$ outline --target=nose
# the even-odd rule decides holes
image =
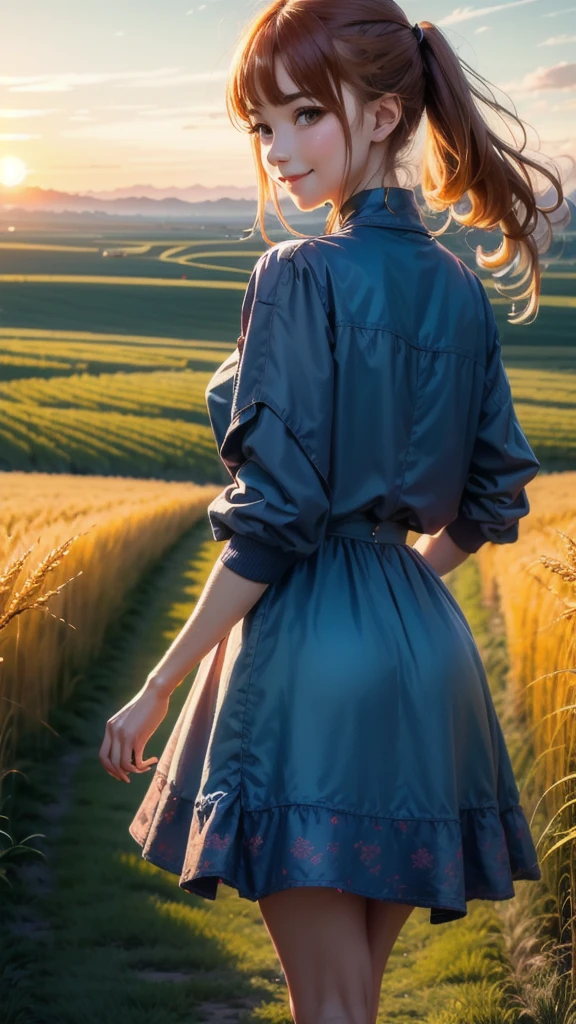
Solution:
[[[289,168],[292,162],[288,155],[286,155],[286,150],[282,154],[277,156],[269,151],[267,157],[268,163],[274,168],[275,168],[280,176],[284,176],[284,170]]]
[[[277,168],[282,175],[282,167],[289,167],[291,159],[289,154],[287,141],[283,140],[280,133],[276,132],[273,140],[267,152],[266,158],[270,165]]]

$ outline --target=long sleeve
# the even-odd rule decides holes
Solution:
[[[482,285],[480,285],[486,311],[489,341],[480,416],[473,447],[467,479],[461,499],[457,518],[446,526],[446,532],[462,550],[474,553],[487,541],[499,544],[514,543],[519,537],[518,521],[529,513],[530,507],[525,487],[538,473],[540,465],[519,424],[514,407],[509,381],[502,362],[499,334],[492,307]]]
[[[325,303],[317,279],[300,246],[280,243],[261,256],[250,278],[242,309],[242,333],[237,342],[240,354],[234,384],[230,424],[220,448],[220,457],[233,479],[208,506],[208,515],[215,540],[229,540],[220,560],[236,573],[259,582],[275,583],[296,560],[310,556],[321,543],[329,516],[331,498],[329,480],[334,381],[333,338]]]

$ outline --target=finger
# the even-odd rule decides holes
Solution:
[[[126,772],[121,768],[122,749],[120,737],[113,734],[110,758],[113,770],[117,777],[122,781],[130,782]]]
[[[121,754],[119,766],[121,771],[123,771],[126,775],[126,781],[130,782],[129,773],[134,771],[134,767],[131,760],[132,756],[132,747],[133,739],[125,737],[121,741]]]
[[[135,745],[133,751],[133,760],[134,770],[139,771],[148,771],[153,765],[157,763],[158,758],[154,757],[148,758],[147,760],[143,760],[142,756],[143,750],[143,745]]]
[[[109,756],[111,741],[109,726],[107,724],[106,728],[105,733],[99,752],[99,756],[101,761],[103,762],[103,759],[107,759]]]
[[[112,724],[109,719],[106,726],[104,739],[99,752],[99,758],[103,766],[108,774],[120,781],[122,781],[114,765],[111,760],[111,752],[113,739]]]
[[[150,771],[153,766],[151,765],[145,766],[147,765],[142,764],[142,766],[136,764],[132,760],[130,771],[134,773],[141,774]]]
[[[117,779],[119,779],[113,764],[108,758],[101,758],[101,761],[104,767],[108,774]]]
[[[99,759],[106,772],[114,777],[118,777],[110,760],[111,736],[107,733],[100,749],[99,754]]]

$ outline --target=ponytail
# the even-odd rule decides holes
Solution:
[[[572,215],[564,196],[561,175],[526,154],[526,130],[517,115],[478,91],[465,75],[465,67],[480,81],[489,84],[461,60],[440,29],[428,21],[414,27],[395,0],[302,0],[271,0],[244,30],[232,58],[225,99],[231,121],[250,133],[250,107],[257,107],[263,98],[276,105],[283,101],[275,78],[275,56],[280,55],[293,81],[303,93],[314,97],[339,119],[345,139],[347,168],[338,199],[327,216],[326,233],[338,230],[340,210],[349,193],[351,136],[340,84],[345,81],[361,106],[385,94],[398,94],[403,114],[387,141],[383,174],[406,168],[406,156],[425,112],[427,122],[422,171],[422,193],[431,211],[450,210],[449,223],[433,235],[442,234],[452,219],[469,227],[502,231],[503,240],[492,253],[476,248],[477,265],[492,272],[496,289],[510,297],[511,286],[503,278],[518,274],[521,293],[513,298],[529,298],[527,308],[509,322],[520,324],[537,315],[541,285],[540,254],[549,250],[554,228],[565,227]],[[288,225],[278,204],[277,187],[263,168],[259,138],[252,132],[251,139],[258,183],[258,220],[263,238],[272,245],[265,231],[264,218],[266,200],[271,199],[280,222],[291,234],[306,238]],[[521,128],[525,139],[520,149],[500,138],[484,120],[477,102],[485,104],[494,114],[510,116]],[[550,206],[540,205],[529,170],[545,175],[557,196]],[[464,198],[470,206],[466,212],[455,210]]]
[[[427,126],[422,172],[422,191],[429,208],[437,210],[451,209],[451,218],[465,225],[490,230],[500,227],[503,238],[497,249],[487,254],[477,246],[476,261],[481,268],[493,271],[496,290],[510,297],[510,285],[503,282],[504,276],[519,275],[518,287],[527,286],[515,299],[529,298],[529,302],[523,313],[510,319],[511,323],[523,323],[536,318],[541,287],[540,254],[549,250],[555,229],[564,228],[571,218],[571,211],[565,199],[561,177],[525,153],[527,138],[524,124],[516,115],[499,104],[492,94],[488,99],[467,80],[464,68],[482,82],[487,83],[458,56],[441,31],[428,21],[420,25],[425,35],[421,50],[424,67]],[[474,101],[481,101],[495,112],[511,117],[522,129],[523,142],[520,148],[507,143],[490,128]],[[544,175],[556,190],[556,201],[548,206],[539,206],[528,168]],[[456,213],[453,208],[466,194],[470,206],[469,211]],[[561,211],[554,219],[548,216],[556,211]],[[550,188],[542,198],[552,197]]]

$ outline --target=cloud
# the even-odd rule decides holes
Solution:
[[[134,112],[137,118],[155,118],[160,119],[181,117],[218,118],[228,117],[224,106],[212,104],[168,104],[162,105],[152,104],[93,104],[91,108],[75,108],[74,114],[88,113],[102,110],[118,112]]]
[[[219,119],[227,116],[226,110],[221,106],[217,106],[193,105],[189,104],[181,106],[173,106],[161,107],[154,109],[142,111],[142,117],[159,118],[181,116],[202,118]]]
[[[550,67],[539,67],[533,72],[527,74],[521,79],[513,80],[498,87],[508,93],[530,93],[545,90],[571,90],[576,88],[576,63],[562,62]]]
[[[546,18],[551,18],[560,16],[565,14],[570,13],[576,12],[576,7],[571,7],[573,8],[568,8],[561,10],[550,12],[545,13],[540,16]]]
[[[154,88],[197,84],[203,82],[213,83],[219,80],[225,80],[228,75],[228,71],[224,70],[219,72],[191,72],[175,73],[153,81]],[[146,80],[136,79],[137,80],[122,82],[120,88],[148,88],[150,83]]]
[[[4,118],[9,119],[16,119],[34,117],[41,117],[50,115],[59,112],[60,108],[38,109],[14,108],[0,108],[0,119]]]
[[[490,30],[490,26],[484,25],[475,29],[475,34],[480,34]]]
[[[32,139],[37,139],[43,137],[39,134],[9,133],[11,134],[0,134],[0,142],[19,142],[28,141]]]
[[[134,149],[172,151],[186,150],[190,155],[199,144],[195,139],[192,143],[189,132],[192,128],[204,136],[201,148],[208,148],[212,151],[222,148],[230,147],[231,139],[236,139],[237,135],[228,121],[222,123],[227,116],[225,111],[208,112],[204,117],[198,115],[192,123],[187,123],[185,118],[165,115],[161,118],[136,117],[132,119],[78,124],[59,132],[59,137],[80,140],[92,140],[108,143],[108,148],[122,146]]]
[[[540,2],[540,0],[513,0],[509,3],[499,4],[474,8],[473,7],[457,8],[450,14],[441,19],[436,22],[439,26],[455,24],[464,21],[479,17],[483,17],[489,14],[512,9],[529,4]]]
[[[576,35],[563,34],[559,36],[549,38],[539,43],[538,42],[538,46],[551,46],[567,44],[576,42]]]
[[[0,86],[6,86],[12,92],[69,92],[76,88],[96,85],[100,86],[110,84],[126,88],[146,88],[152,85],[156,87],[217,81],[226,78],[228,72],[185,72],[178,68],[162,68],[144,71],[90,72],[58,72],[50,74],[19,76],[0,76]]]
[[[147,110],[158,105],[150,103],[123,104],[112,103],[108,104],[93,104],[92,109],[101,110],[127,111],[136,110],[136,111]]]
[[[524,115],[544,110],[553,109],[559,109],[559,107],[550,106],[549,99],[540,99],[538,100],[534,100],[523,107],[523,113]]]

